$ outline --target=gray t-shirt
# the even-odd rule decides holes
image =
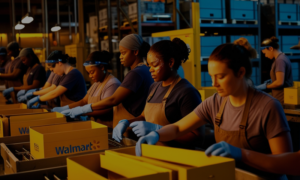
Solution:
[[[278,100],[267,94],[261,91],[255,90],[253,98],[251,102],[248,119],[248,123],[246,131],[248,141],[254,150],[260,152],[264,149],[269,148],[268,140],[273,138],[283,132],[289,132],[290,130],[285,114],[281,105]],[[212,96],[208,98],[199,105],[194,111],[200,119],[205,121],[214,125],[216,115],[219,111],[219,109],[224,98],[220,96],[217,93]],[[227,131],[238,131],[239,127],[242,117],[245,105],[238,107],[234,107],[228,98],[225,107],[223,114],[223,120],[220,128]],[[254,139],[258,140],[267,146],[265,147],[257,147],[253,146]]]
[[[108,81],[103,88],[101,96],[101,99],[104,99],[113,95],[116,90],[120,85],[122,83],[116,78],[114,77],[109,80]],[[90,88],[87,93],[87,94],[94,93],[90,95],[92,96],[99,95],[99,91],[100,91],[102,85],[100,84],[103,84],[99,82],[95,82]]]
[[[276,79],[276,72],[282,72],[285,74],[283,86],[275,89],[272,89],[272,95],[277,99],[283,104],[284,96],[284,92],[283,88],[288,87],[292,87],[293,85],[293,80],[291,63],[288,57],[284,54],[280,54],[275,60],[272,65],[270,75],[273,83]]]
[[[57,86],[59,85],[60,79],[63,77],[56,74],[53,72],[52,71],[48,79],[47,80],[48,83],[53,84]]]

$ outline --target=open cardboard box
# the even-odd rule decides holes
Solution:
[[[105,149],[108,149],[108,133],[107,126],[91,121],[86,121],[84,122],[76,122],[63,124],[42,126],[30,127],[30,140],[31,154],[37,159],[49,157],[62,156],[68,154],[73,154],[82,152],[86,152]]]
[[[14,104],[0,105],[0,109],[1,111],[4,110],[19,109],[27,109],[27,105],[22,103],[18,103],[20,104]]]
[[[112,180],[118,179],[151,180],[169,180],[170,170],[145,163],[128,158],[123,157],[112,153],[102,153],[98,154],[91,154],[79,156],[71,157],[67,158],[68,180],[80,180],[84,179],[103,180],[109,179]]]
[[[4,116],[0,117],[0,137],[9,136],[14,136],[25,135],[29,134],[29,127],[32,126],[36,126],[53,124],[66,123],[66,118],[60,113],[54,112],[50,112],[52,113],[31,114],[23,115],[25,114],[19,115]]]
[[[183,149],[166,147],[162,146],[157,146],[142,144],[142,157],[135,156],[135,148],[125,148],[117,150],[110,150],[117,153],[122,156],[130,158],[155,165],[161,167],[169,169],[172,171],[172,180],[194,180],[203,179],[226,180],[230,180],[234,179],[235,175],[235,163],[233,159],[215,156],[207,157],[204,152],[192,150],[187,150]]]
[[[49,112],[45,109],[19,109],[5,110],[1,110],[0,108],[0,115],[3,116],[17,115],[34,114],[40,113],[44,113]]]

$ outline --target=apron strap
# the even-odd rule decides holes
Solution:
[[[220,126],[222,122],[222,117],[226,103],[228,99],[228,96],[224,98],[221,104],[219,111],[216,116],[215,119],[215,124],[220,127]]]
[[[179,75],[176,80],[175,80],[173,84],[172,82],[172,84],[169,88],[162,101],[163,103],[163,107],[165,107],[165,105],[170,94],[173,89],[176,85],[181,79],[181,78]]]
[[[151,100],[155,93],[161,83],[157,83],[150,93],[147,99],[147,103],[148,102]]]
[[[102,91],[104,88],[104,87],[107,83],[113,76],[110,74],[109,73],[103,82],[99,92],[100,98],[101,100]]]

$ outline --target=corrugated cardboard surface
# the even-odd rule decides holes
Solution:
[[[0,105],[0,109],[3,110],[10,110],[23,109],[27,109],[27,105],[22,103],[18,104],[12,104]]]
[[[30,136],[31,152],[34,157],[38,159],[42,158],[59,156],[63,156],[69,154],[73,154],[82,152],[86,152],[104,149],[108,149],[108,134],[107,127],[101,124],[95,122],[89,121],[84,122],[77,122],[64,124],[34,127],[30,128]]]
[[[296,105],[300,104],[300,88],[296,88],[290,87],[292,88],[284,88],[284,104],[287,104]]]

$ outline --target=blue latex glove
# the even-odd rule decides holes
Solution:
[[[228,157],[233,158],[237,161],[241,161],[242,157],[241,149],[236,147],[229,144],[224,141],[221,141],[221,142],[211,145],[205,152],[206,155],[209,156],[211,155],[216,156]]]
[[[162,128],[163,126],[156,124],[144,121],[136,121],[132,123],[131,122],[130,126],[135,134],[139,137],[144,136],[148,134],[152,131],[156,131]]]
[[[142,155],[141,150],[141,144],[146,143],[151,145],[155,145],[159,140],[159,136],[158,132],[154,131],[151,132],[147,135],[139,138],[138,142],[136,144],[136,149],[135,147],[136,152],[136,156],[140,156]]]
[[[27,100],[25,96],[26,95],[23,95],[18,97],[18,102],[20,102],[21,103],[26,101]]]
[[[270,79],[265,81],[263,82],[267,84],[269,83],[272,83],[272,80]]]
[[[79,120],[84,121],[90,120],[89,119],[89,117],[87,116],[79,116]]]
[[[129,125],[129,121],[125,119],[124,119],[120,121],[119,122],[115,128],[113,129],[113,133],[112,138],[119,142],[122,140],[122,136],[128,127]]]
[[[14,87],[9,87],[11,88],[6,89],[3,91],[3,95],[5,98],[9,98],[10,97],[10,93],[14,91]]]
[[[25,95],[26,91],[27,90],[20,90],[17,94],[17,98],[19,98],[21,96]]]
[[[33,92],[37,91],[35,90],[37,89],[30,89],[32,90],[28,90],[25,95],[26,100],[28,100],[33,96]]]
[[[255,88],[259,90],[266,90],[267,89],[266,85],[267,87],[267,83],[263,83],[263,84],[256,86]]]
[[[68,110],[69,108],[69,107],[67,104],[66,106],[60,107],[56,107],[51,110],[51,112],[61,112],[65,110]]]
[[[84,106],[79,106],[72,109],[65,110],[60,113],[64,114],[66,116],[70,116],[71,118],[75,118],[76,116],[80,116],[79,115],[88,113],[93,112],[91,106],[91,104],[88,104]]]
[[[39,108],[39,102],[38,104],[38,105],[33,105],[38,102],[40,101],[39,100],[40,96],[37,96],[31,99],[27,102],[27,108],[30,109],[34,109]]]

